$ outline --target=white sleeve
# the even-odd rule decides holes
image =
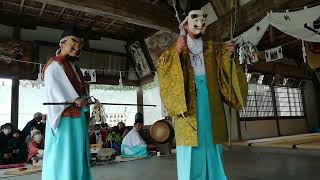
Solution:
[[[78,93],[76,92],[68,78],[65,73],[62,66],[58,64],[58,62],[53,61],[48,67],[45,72],[44,76],[45,90],[45,98],[46,102],[52,103],[67,102],[72,102],[77,98],[79,97]],[[48,121],[50,124],[52,129],[56,129],[58,126],[60,121],[61,115],[65,108],[69,106],[70,105],[48,105]]]
[[[131,147],[140,146],[146,146],[146,143],[136,130],[132,129],[125,137],[122,142],[124,144],[130,147],[131,149]]]

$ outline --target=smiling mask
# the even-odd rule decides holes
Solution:
[[[204,34],[206,27],[206,20],[207,14],[203,14],[205,13],[201,10],[193,10],[189,12],[188,17],[188,21],[187,19],[188,25],[188,29],[191,33],[195,35]]]

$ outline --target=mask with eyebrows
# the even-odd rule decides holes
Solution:
[[[188,21],[188,31],[192,33],[194,35],[204,34],[206,27],[206,20],[207,14],[203,14],[205,13],[201,10],[194,10],[190,11],[187,18],[188,18],[187,23]]]
[[[81,39],[75,36],[68,36],[64,38],[60,41],[61,54],[62,53],[69,56],[70,57],[79,57],[81,52],[82,44],[82,43]]]

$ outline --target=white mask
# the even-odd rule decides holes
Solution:
[[[11,133],[11,129],[3,129],[3,133],[6,135],[10,134]]]
[[[207,15],[201,10],[193,10],[189,12],[188,17],[188,30],[194,35],[204,34],[204,33],[206,29],[206,19]]]
[[[34,136],[34,140],[38,142],[39,143],[42,141],[43,137],[41,134],[38,134]]]

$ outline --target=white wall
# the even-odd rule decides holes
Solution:
[[[89,43],[90,48],[94,49],[105,50],[115,52],[126,53],[126,46],[127,42],[125,41],[118,40],[106,38],[101,38],[101,40],[90,40]]]
[[[63,32],[62,30],[53,29],[49,28],[41,27],[37,27],[36,30],[28,29],[21,29],[21,32],[20,36],[22,40],[31,41],[36,41],[34,40],[49,42],[53,43],[57,43],[57,47],[61,36]]]
[[[5,39],[9,38],[9,40],[12,36],[13,31],[13,27],[11,27],[3,25],[0,24],[0,37]]]
[[[162,117],[162,104],[160,95],[160,91],[159,86],[154,85],[153,88],[149,89],[143,89],[143,104],[151,104],[158,105],[155,107],[149,107],[145,106],[143,110],[144,116],[144,124],[147,125],[151,125],[156,121],[164,119],[164,117]],[[151,84],[155,84],[154,82]]]

